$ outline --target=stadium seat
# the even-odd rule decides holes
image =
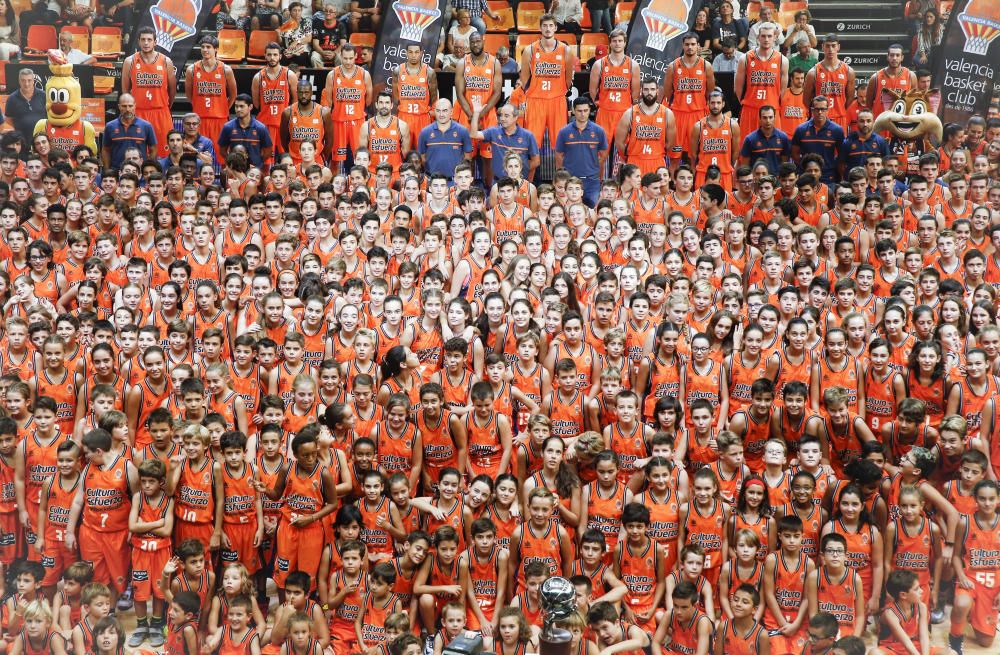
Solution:
[[[265,55],[265,49],[269,42],[279,42],[279,37],[277,31],[273,30],[256,30],[251,32],[248,45],[247,61],[253,63],[260,63],[264,61]]]
[[[615,7],[614,16],[614,24],[617,25],[623,22],[630,22],[636,3],[633,1],[619,1]]]
[[[495,20],[484,14],[483,19],[486,25],[488,33],[505,33],[515,29],[514,13],[509,3],[505,0],[490,0],[488,4],[491,10],[500,16],[499,20]]]
[[[67,25],[61,28],[61,32],[66,32],[72,34],[73,43],[73,47],[80,50],[85,53],[90,53],[90,30],[85,26]]]
[[[792,2],[783,2],[780,7],[780,11],[776,12],[775,19],[784,29],[794,24],[794,17],[797,12],[808,8],[808,3],[801,1],[796,1]]]
[[[50,49],[58,48],[58,41],[55,27],[51,25],[31,25],[28,30],[26,42],[25,54],[31,55],[42,56]]]
[[[351,35],[349,41],[356,46],[363,47],[374,47],[376,42],[377,36],[373,33],[359,32]]]
[[[557,40],[570,46],[574,55],[578,55],[579,52],[577,36],[571,33],[558,33],[554,35]]]
[[[510,41],[507,34],[503,34],[487,33],[484,39],[484,50],[490,54],[495,56],[499,47],[503,46],[509,49],[510,45]]]
[[[120,28],[114,27],[101,26],[95,28],[91,37],[91,53],[100,60],[113,60],[123,55],[122,48],[122,33]]]
[[[540,17],[545,13],[545,5],[541,2],[520,2],[517,8],[517,29],[521,32],[540,32]]]
[[[102,76],[95,74],[93,78],[93,86],[95,95],[106,95],[112,93],[115,88],[115,78],[107,76]],[[110,69],[113,68],[114,64],[107,62],[98,62],[96,66]]]
[[[594,56],[597,46],[602,45],[609,46],[609,35],[602,33],[584,33],[580,42],[579,57],[582,63],[587,61]]]
[[[242,30],[228,29],[221,29],[218,34],[219,44],[218,57],[221,61],[228,62],[241,63],[246,55],[246,34]]]

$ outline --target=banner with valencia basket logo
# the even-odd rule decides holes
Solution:
[[[382,89],[391,90],[392,77],[399,64],[406,60],[406,48],[413,44],[421,44],[424,63],[433,68],[435,55],[438,51],[446,0],[392,0],[383,17],[381,30],[375,46],[371,67],[373,90],[373,97],[368,100],[372,103]]]
[[[942,123],[956,122],[964,125],[971,116],[986,116],[991,100],[996,94],[997,63],[1000,59],[1000,4],[995,0],[957,0],[952,8],[937,58],[933,84],[941,89],[941,104],[939,113]]]
[[[143,27],[151,27],[155,30],[156,50],[170,57],[180,72],[187,63],[192,48],[197,44],[198,36],[211,16],[215,3],[207,0],[150,0],[148,4],[140,2],[138,16],[133,26],[133,32],[129,43],[137,46],[139,29]]]
[[[682,36],[689,31],[701,4],[700,0],[639,0],[634,9],[629,27],[626,51],[639,64],[643,77],[652,76],[661,82],[667,66],[681,54]]]

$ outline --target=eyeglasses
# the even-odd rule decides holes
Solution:
[[[825,555],[838,556],[842,556],[846,554],[846,550],[842,549],[830,549],[828,548],[823,551]]]
[[[185,121],[184,120],[183,125],[188,126],[198,126],[200,123],[200,121]]]

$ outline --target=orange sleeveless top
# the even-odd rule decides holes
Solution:
[[[631,124],[626,146],[629,159],[663,159],[666,154],[666,148],[664,140],[664,132],[667,120],[667,107],[662,104],[657,104],[656,108],[652,114],[646,114],[639,104],[632,106]]]
[[[695,113],[700,117],[708,113],[705,91],[706,77],[706,61],[699,56],[696,63],[693,67],[686,66],[681,56],[674,61],[674,69],[672,81],[673,89],[671,108],[674,112],[688,112]],[[680,135],[679,139],[686,138],[686,135]]]
[[[307,141],[313,141],[317,146],[317,152],[322,151],[325,129],[321,106],[314,103],[311,112],[303,115],[298,105],[293,105],[288,123],[289,135],[288,149],[294,161],[300,161],[302,157],[299,153],[300,143]]]
[[[568,57],[568,46],[558,41],[553,51],[544,51],[539,41],[530,46],[530,59],[531,73],[525,97],[530,100],[534,98],[550,100],[564,97],[567,91],[566,80],[566,69]]]
[[[132,94],[136,101],[136,110],[170,108],[170,103],[168,91],[166,58],[161,54],[157,53],[152,64],[144,62],[140,54],[136,53],[133,57],[131,72],[132,82]]]
[[[761,59],[757,50],[752,50],[746,54],[745,71],[746,69],[745,89],[741,105],[757,108],[767,105],[779,107],[780,92],[781,54],[774,49],[768,59]]]
[[[256,522],[255,508],[257,493],[251,484],[256,474],[254,469],[251,465],[244,463],[241,472],[232,475],[227,465],[222,466],[224,497],[224,523],[231,524],[248,524]]]
[[[265,69],[260,72],[259,77],[260,102],[261,106],[256,118],[264,125],[270,127],[276,127],[280,125],[281,112],[290,105],[290,88],[288,82],[288,68],[280,66],[277,78],[271,78]]]
[[[732,158],[734,145],[732,141],[733,133],[733,119],[724,119],[720,126],[712,126],[707,117],[700,122],[700,151],[697,164],[696,171],[704,175],[710,166],[717,166],[723,175],[733,173],[733,162]]]
[[[369,139],[368,148],[371,155],[369,169],[373,173],[379,164],[390,163],[396,171],[402,162],[403,154],[403,147],[399,122],[399,118],[391,117],[388,125],[384,127],[380,126],[376,118],[372,117],[368,122],[368,135]]]
[[[227,96],[227,90],[225,70],[225,64],[218,60],[214,70],[210,71],[205,70],[203,61],[199,61],[192,66],[193,80],[192,96],[191,101],[193,111],[203,118],[226,119],[229,115],[229,100]]]
[[[624,113],[632,105],[632,66],[633,60],[625,55],[621,64],[616,65],[612,63],[609,55],[600,59],[601,73],[598,89],[597,105],[602,111]]]
[[[84,507],[82,519],[83,525],[96,532],[115,532],[127,530],[129,515],[131,508],[131,496],[126,473],[127,458],[120,454],[112,463],[103,468],[92,464],[88,465],[84,478]]]
[[[184,462],[176,494],[175,505],[175,513],[180,520],[192,523],[212,523],[214,519],[215,500],[214,495],[214,472],[211,459],[206,459],[199,470],[195,471],[189,459]]]
[[[325,102],[326,106],[332,106],[332,120],[339,122],[347,122],[364,119],[365,115],[364,107],[368,104],[364,70],[359,66],[355,66],[354,73],[348,76],[341,65],[335,69],[332,81],[333,103]],[[331,100],[328,95],[324,100]]]
[[[429,75],[429,70],[426,64],[421,63],[417,73],[408,73],[408,66],[404,63],[400,68],[397,78],[399,101],[399,106],[398,110],[400,114],[429,115],[430,110],[428,81]]]

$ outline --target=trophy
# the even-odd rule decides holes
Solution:
[[[571,582],[564,577],[557,576],[546,579],[542,584],[539,593],[541,606],[543,611],[543,628],[539,636],[540,655],[569,655],[572,636],[568,630],[556,626],[555,623],[564,620],[576,610],[575,589]]]

